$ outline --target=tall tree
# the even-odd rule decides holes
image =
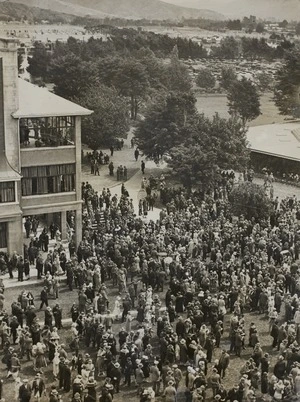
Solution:
[[[239,41],[234,38],[235,37],[229,36],[231,37],[225,37],[221,40],[220,45],[212,48],[212,56],[217,58],[224,59],[236,59],[240,57],[241,53],[241,46]]]
[[[232,118],[227,120],[222,118],[216,114],[211,120],[202,115],[197,115],[188,127],[184,127],[180,130],[181,144],[173,147],[170,151],[170,157],[169,164],[183,184],[189,188],[196,187],[203,192],[208,189],[214,187],[218,179],[219,175],[221,169],[244,169],[248,162],[249,158],[249,154],[247,150],[246,131],[241,122]]]
[[[228,90],[233,83],[237,80],[237,75],[235,71],[232,67],[223,67],[221,70],[221,75],[220,84],[223,89]]]
[[[49,72],[51,79],[55,86],[54,89],[56,94],[71,100],[74,97],[79,97],[84,94],[86,90],[97,82],[97,72],[96,65],[91,62],[82,62],[81,58],[70,52],[63,56],[58,57],[52,61],[49,68]]]
[[[256,32],[259,33],[263,33],[265,29],[264,24],[260,22],[259,22],[256,27]]]
[[[216,81],[216,80],[214,76],[211,71],[207,68],[202,68],[199,72],[196,79],[196,83],[198,87],[206,89],[211,89],[215,87]]]
[[[48,75],[48,69],[51,57],[44,44],[40,42],[35,42],[32,54],[32,56],[28,58],[28,62],[29,64],[27,68],[27,71],[35,78],[41,78],[42,80],[47,81]]]
[[[178,49],[176,45],[171,53],[170,62],[166,67],[168,80],[168,88],[170,91],[187,92],[191,91],[192,85],[192,81],[189,72],[187,68],[179,59],[178,54]]]
[[[227,95],[229,109],[229,113],[233,116],[239,117],[242,121],[244,125],[248,122],[255,119],[261,114],[260,107],[260,100],[258,92],[254,84],[249,80],[244,77],[239,81],[236,81],[229,87]]]
[[[183,144],[170,149],[170,159],[168,164],[173,170],[174,175],[180,180],[184,187],[185,187],[190,191],[195,187],[203,193],[213,187],[218,176],[219,171],[215,153],[212,151],[207,151],[197,144],[187,146]]]
[[[88,109],[93,110],[93,114],[82,119],[82,141],[92,149],[96,150],[103,146],[109,146],[117,138],[125,138],[129,128],[129,122],[127,102],[124,98],[120,97],[115,89],[98,84],[98,85],[90,87],[80,98],[76,99],[77,102]]]
[[[119,67],[114,80],[115,86],[118,90],[120,95],[124,96],[129,97],[131,106],[130,110],[131,112],[131,119],[136,119],[138,114],[139,107],[141,102],[144,98],[149,87],[149,77],[147,73],[146,69],[144,65],[138,61],[134,59],[124,59],[123,63]]]
[[[135,131],[135,137],[139,146],[148,157],[154,159],[158,159],[172,148],[173,146],[178,145],[182,142],[181,128],[188,126],[196,114],[196,107],[195,109],[196,100],[193,94],[187,93],[169,93],[167,96],[153,103],[146,111],[144,119],[139,122]]]
[[[244,215],[245,218],[250,220],[254,218],[259,221],[263,219],[268,219],[272,210],[272,205],[270,199],[265,195],[265,191],[264,187],[250,182],[245,182],[234,188],[230,195],[229,200],[230,200],[232,213],[237,216]]]
[[[295,50],[292,52],[288,52],[286,55],[286,59],[282,67],[278,70],[276,75],[275,96],[275,103],[279,109],[281,114],[294,116],[295,117],[300,117],[300,96],[299,98],[300,90],[300,50]]]

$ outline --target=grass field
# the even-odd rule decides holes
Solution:
[[[217,112],[221,117],[228,118],[229,116],[228,112],[227,99],[226,95],[216,95],[212,94],[202,95],[196,95],[197,101],[196,105],[199,112],[203,113],[209,117],[211,117]],[[286,121],[284,116],[280,115],[278,109],[272,100],[273,94],[269,93],[261,96],[261,110],[262,114],[256,119],[250,123],[250,126],[256,126],[277,123],[283,123]]]

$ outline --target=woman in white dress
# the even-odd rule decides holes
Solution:
[[[119,320],[122,314],[121,305],[122,304],[121,301],[121,297],[119,296],[117,296],[115,302],[114,309],[112,314],[115,320]]]
[[[53,374],[55,378],[57,378],[59,373],[59,366],[60,360],[58,351],[56,351],[54,357],[53,362],[52,360],[53,366]]]
[[[221,295],[220,296],[218,300],[218,310],[219,316],[223,317],[225,316],[227,311],[226,312],[226,307],[224,297],[225,296]]]

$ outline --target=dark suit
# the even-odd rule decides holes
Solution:
[[[32,389],[31,390],[31,385],[27,383],[28,384],[22,384],[19,389],[19,398],[21,402],[29,402],[31,397],[31,393]]]
[[[41,379],[38,379],[34,380],[32,385],[32,389],[34,396],[36,396],[41,397],[43,392],[45,389],[45,384],[43,380]]]

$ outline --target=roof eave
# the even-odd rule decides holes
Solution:
[[[86,110],[79,113],[78,112],[74,113],[67,112],[63,113],[64,112],[59,113],[39,114],[35,113],[27,114],[18,113],[18,111],[11,114],[13,118],[17,119],[24,118],[35,118],[50,117],[54,117],[77,116],[79,117],[84,116],[88,116],[95,112],[92,111],[87,109]]]
[[[276,157],[278,158],[291,160],[296,162],[300,162],[300,157],[299,159],[297,158],[289,157],[291,156],[282,155],[270,152],[261,150],[258,150],[254,148],[249,147],[250,151],[266,155]]]

